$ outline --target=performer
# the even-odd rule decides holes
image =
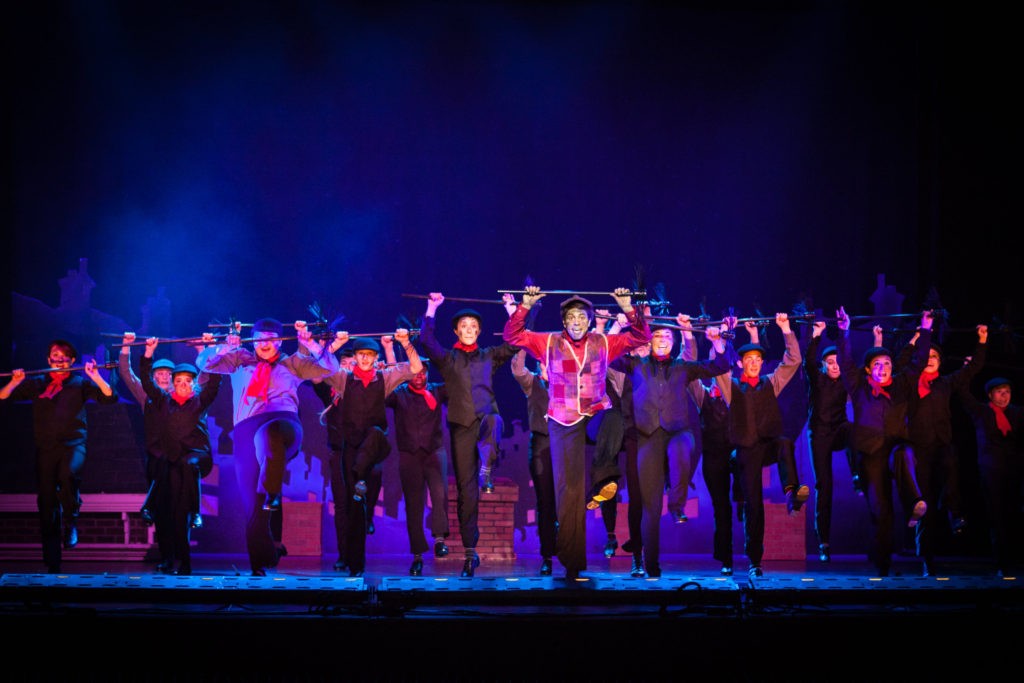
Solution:
[[[894,516],[892,488],[895,483],[904,511],[908,511],[907,525],[914,528],[927,512],[927,506],[917,482],[915,457],[909,438],[907,417],[911,391],[916,393],[920,376],[926,362],[925,349],[929,348],[933,318],[929,311],[922,313],[920,346],[911,363],[901,373],[892,373],[892,353],[886,347],[872,346],[865,353],[859,370],[852,357],[849,339],[850,318],[841,307],[837,312],[839,330],[838,355],[842,380],[851,398],[854,413],[851,440],[861,476],[865,481],[866,496],[874,532],[868,555],[880,576],[889,576],[894,542],[893,536]]]
[[[990,527],[991,549],[999,577],[1019,575],[1014,573],[1021,569],[1024,545],[1024,408],[1011,403],[1012,387],[1010,380],[1004,377],[993,377],[984,386],[987,402],[978,401],[965,385],[956,385],[957,395],[974,424],[982,490]]]
[[[382,337],[382,344],[392,344],[396,339],[406,352],[410,362],[377,368],[382,345],[370,338],[355,338],[353,342],[355,366],[350,370],[339,369],[314,388],[317,392],[330,391],[330,400],[320,419],[328,425],[328,440],[335,457],[339,454],[347,493],[341,497],[335,489],[335,506],[344,505],[347,521],[344,557],[347,562],[350,576],[363,576],[366,563],[366,538],[380,491],[382,463],[392,450],[387,433],[388,429],[385,400],[398,385],[411,379],[424,368],[419,356],[409,339],[409,329],[400,328],[395,331],[393,340],[390,336]],[[337,332],[328,350],[332,356],[349,340],[348,332]]]
[[[831,562],[831,521],[833,505],[833,480],[832,453],[844,450],[857,489],[859,479],[850,442],[851,426],[847,413],[848,393],[845,385],[840,381],[841,369],[838,362],[837,346],[831,345],[820,351],[820,362],[816,363],[827,322],[815,321],[812,326],[812,335],[803,360],[807,381],[808,402],[807,429],[815,487],[814,523],[820,562]]]
[[[728,409],[728,435],[735,449],[735,460],[743,498],[744,549],[750,563],[748,572],[751,577],[763,577],[764,530],[765,518],[763,496],[762,469],[776,463],[790,515],[796,514],[809,496],[809,487],[800,484],[795,459],[795,447],[793,441],[783,435],[783,421],[778,396],[800,367],[802,357],[786,313],[776,313],[775,322],[783,334],[786,346],[783,359],[771,373],[761,376],[765,352],[760,344],[748,343],[736,350],[742,365],[740,377],[722,385]]]
[[[421,576],[423,568],[422,554],[429,549],[424,532],[425,491],[429,491],[431,504],[430,527],[434,542],[434,556],[441,559],[450,553],[445,541],[450,533],[447,511],[448,505],[447,454],[443,447],[442,406],[448,399],[444,383],[428,382],[428,363],[421,360],[423,369],[388,395],[384,403],[393,410],[397,444],[399,452],[399,475],[406,506],[407,531],[414,559],[410,569],[410,576]]]
[[[940,526],[938,518],[940,499],[948,516],[949,528],[953,534],[962,534],[967,524],[963,510],[957,454],[954,448],[951,403],[953,393],[961,387],[968,387],[985,362],[988,329],[986,325],[978,325],[976,329],[978,339],[971,359],[950,373],[941,376],[942,347],[932,340],[927,351],[927,362],[920,376],[916,393],[911,391],[908,412],[910,441],[913,445],[918,482],[929,511],[915,529],[916,550],[923,563],[923,574],[927,576],[934,573],[937,538]],[[919,331],[898,354],[893,366],[897,370],[906,366],[917,349]]]
[[[132,332],[125,332],[119,354],[118,375],[143,410],[144,432],[146,442],[145,471],[148,482],[147,495],[140,510],[141,517],[148,526],[154,524],[154,515],[149,503],[154,489],[157,462],[153,459],[152,448],[158,439],[159,426],[151,423],[156,422],[156,415],[150,410],[152,403],[146,394],[141,381],[132,368],[131,363],[131,345],[136,341],[136,334]],[[166,393],[173,393],[172,373],[175,367],[175,362],[167,358],[153,360],[152,382]],[[196,500],[197,507],[192,512],[190,523],[191,528],[199,528],[203,525],[198,496]],[[199,343],[195,345],[196,351],[202,351],[215,344],[213,334],[207,333],[202,336],[208,344]],[[197,392],[201,389],[211,376],[206,373],[201,373],[198,379]],[[198,491],[201,480],[197,479],[196,486]]]
[[[78,544],[77,520],[81,505],[79,474],[86,460],[87,426],[86,403],[92,401],[103,404],[112,404],[118,401],[117,394],[100,373],[94,360],[87,360],[84,365],[85,378],[70,371],[79,356],[71,342],[57,338],[47,344],[47,363],[54,371],[29,378],[24,369],[15,369],[7,384],[0,388],[0,400],[31,401],[32,407],[38,489],[37,503],[42,541],[43,561],[49,573],[60,573],[62,558],[62,530],[67,523],[63,547],[72,548]]]
[[[709,326],[704,333],[716,351],[714,359],[705,361],[687,360],[673,356],[675,336],[671,328],[656,324],[652,326],[651,353],[644,358],[625,355],[612,362],[612,367],[628,375],[633,394],[634,418],[638,434],[638,456],[639,492],[642,508],[641,522],[644,564],[647,576],[655,578],[660,576],[660,523],[663,499],[666,488],[666,470],[668,477],[668,510],[676,524],[686,523],[685,507],[695,462],[700,452],[699,415],[696,404],[686,388],[692,381],[711,378],[729,372],[724,342],[717,327]],[[679,314],[676,319],[676,326],[692,331],[689,315]],[[691,331],[688,343],[696,345]],[[694,357],[697,353],[691,348],[689,356]]]
[[[612,367],[608,367],[606,384],[608,395],[614,407],[618,404],[623,418],[623,433],[622,448],[625,452],[625,475],[627,495],[627,523],[630,537],[622,544],[622,551],[632,554],[631,576],[635,578],[645,577],[641,523],[643,516],[638,467],[638,436],[634,412],[632,387],[628,376]],[[619,313],[610,333],[617,333],[629,324],[624,314]],[[646,344],[630,351],[628,354],[643,358],[650,353],[650,345]]]
[[[283,324],[272,318],[263,318],[253,323],[254,351],[242,348],[238,333],[229,334],[225,341],[198,357],[199,369],[208,373],[233,375],[245,389],[235,394],[234,430],[235,469],[246,522],[246,544],[253,576],[266,576],[267,569],[275,567],[287,551],[281,541],[283,515],[281,495],[286,464],[299,453],[302,441],[302,426],[298,416],[299,401],[297,391],[303,381],[328,376],[338,371],[338,360],[315,339],[303,320],[294,323],[299,345],[309,352],[290,355],[281,352]]]
[[[606,376],[609,362],[650,341],[650,331],[646,322],[632,306],[630,290],[617,288],[613,295],[631,324],[625,333],[611,336],[590,332],[594,309],[590,301],[575,295],[562,302],[560,310],[564,331],[560,333],[538,333],[526,329],[526,319],[531,307],[545,295],[535,284],[526,288],[520,305],[506,323],[503,336],[506,342],[526,349],[529,354],[546,366],[549,376],[547,416],[555,487],[557,528],[556,553],[566,572],[566,579],[576,579],[586,567],[585,509],[613,498],[617,492],[619,473],[616,454],[598,453],[592,471],[593,487],[588,501],[585,486],[585,450],[588,424],[595,415],[612,406],[606,391]]]
[[[557,529],[554,478],[552,470],[550,439],[546,417],[548,406],[548,381],[546,369],[542,361],[534,372],[526,367],[526,350],[521,348],[511,360],[511,371],[527,399],[527,420],[530,431],[528,464],[536,500],[535,505],[537,530],[542,561],[539,572],[540,576],[550,576],[553,571],[552,559],[556,552],[556,535]]]
[[[626,446],[627,417],[623,407],[622,395],[624,374],[613,372],[610,367],[606,377],[606,392],[613,406],[601,412],[602,419],[600,425],[593,438],[595,444],[602,439],[610,439],[612,443],[595,446],[599,451],[604,448],[610,448],[616,451],[616,461]],[[616,530],[621,490],[611,498],[600,503],[601,516],[606,532],[606,540],[603,552],[606,558],[612,558],[619,547]],[[596,309],[594,331],[603,334],[618,334],[621,330],[621,325],[608,309]],[[592,421],[588,428],[588,440],[594,426],[596,422]],[[606,332],[606,320],[616,320]]]
[[[732,454],[733,449],[728,438],[728,405],[725,400],[722,386],[731,380],[731,366],[738,361],[731,345],[725,347],[730,372],[716,376],[710,381],[698,379],[691,382],[688,388],[699,410],[701,434],[701,470],[712,504],[714,525],[713,538],[713,557],[722,564],[720,572],[723,576],[732,576],[733,572],[732,493],[740,500],[739,483]],[[737,324],[736,317],[730,317],[719,327],[720,333],[731,331]],[[713,346],[709,353],[709,359],[718,355]]]
[[[436,311],[445,300],[441,292],[432,292],[429,297],[420,335],[423,350],[430,361],[440,372],[448,392],[447,416],[458,499],[457,506],[461,538],[466,553],[461,576],[472,577],[480,562],[476,549],[479,537],[478,519],[480,491],[493,492],[493,469],[497,466],[503,425],[493,387],[493,376],[499,367],[510,360],[518,349],[508,344],[481,347],[478,343],[483,317],[474,309],[462,309],[453,316],[451,322],[457,341],[451,350],[443,349],[436,337]]]
[[[135,374],[131,366],[131,344],[135,343],[136,336],[134,332],[126,332],[123,337],[119,357],[118,374],[142,410],[146,451],[144,469],[147,479],[147,493],[140,510],[141,517],[148,526],[154,524],[154,517],[150,504],[155,484],[156,474],[156,462],[153,451],[157,444],[159,429],[155,423],[156,417],[141,381]],[[172,374],[175,364],[172,360],[165,358],[152,361],[152,382],[162,390],[168,392],[173,391]],[[158,565],[158,571],[163,569]]]
[[[211,472],[213,461],[207,423],[208,409],[216,399],[223,375],[214,375],[207,378],[201,391],[196,391],[196,379],[199,373],[194,365],[187,363],[177,364],[172,371],[173,391],[167,392],[154,382],[153,355],[158,344],[158,338],[149,338],[140,365],[143,387],[148,398],[146,411],[150,413],[150,424],[157,430],[153,440],[154,484],[149,497],[154,515],[161,571],[178,575],[191,575],[190,530],[202,525],[197,522],[200,506],[200,479]]]

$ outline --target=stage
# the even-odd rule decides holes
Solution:
[[[880,651],[892,650],[896,659],[871,678],[930,672],[941,680],[969,644],[1000,650],[1015,640],[1024,609],[1024,579],[996,576],[982,559],[943,558],[935,575],[923,578],[915,558],[896,557],[890,577],[874,577],[865,558],[844,556],[829,562],[766,562],[764,577],[749,579],[741,556],[734,577],[721,577],[718,563],[706,556],[669,556],[662,559],[663,575],[655,579],[629,577],[630,556],[592,556],[580,580],[568,581],[556,561],[554,577],[538,577],[539,556],[481,565],[473,578],[460,578],[461,558],[425,558],[424,576],[408,577],[409,556],[370,556],[366,575],[356,578],[334,571],[328,558],[287,558],[265,578],[243,573],[244,555],[195,555],[193,576],[159,575],[148,562],[107,565],[73,560],[74,550],[66,552],[66,574],[44,574],[30,561],[4,561],[0,585],[5,630],[22,643],[57,637],[61,654],[77,658],[76,669],[95,673],[102,680],[196,680],[254,680],[252,676],[280,680],[517,680],[594,678],[659,680],[666,665],[682,675],[696,671],[719,672],[728,680],[787,680],[780,666],[812,667],[814,680],[864,680]],[[180,639],[187,645],[178,658],[154,654]],[[161,666],[139,670],[128,662],[148,660]]]

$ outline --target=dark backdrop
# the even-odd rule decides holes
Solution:
[[[394,329],[399,314],[415,320],[425,303],[402,294],[498,299],[499,288],[520,288],[528,276],[545,288],[608,291],[617,286],[663,286],[673,312],[766,315],[803,304],[831,315],[840,304],[853,314],[873,313],[880,283],[904,312],[938,303],[948,311],[943,334],[953,357],[969,352],[975,323],[1010,326],[994,335],[991,373],[1019,376],[1017,259],[1006,246],[1019,231],[1011,217],[1020,149],[1017,56],[1011,49],[1012,23],[987,10],[947,10],[924,2],[626,3],[58,2],[18,3],[4,21],[8,54],[4,112],[10,178],[5,185],[8,288],[0,351],[5,367],[41,367],[47,338],[83,330],[183,336],[203,331],[210,322],[271,316],[287,321],[310,318],[311,303],[352,332]],[[507,373],[501,373],[502,411],[526,414]],[[483,303],[486,341],[501,328],[504,310]],[[558,324],[549,305],[539,326]],[[445,303],[442,321],[463,304]],[[89,322],[66,324],[68,310]]]

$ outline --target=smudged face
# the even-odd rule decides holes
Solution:
[[[170,392],[172,389],[172,370],[168,368],[159,368],[153,372],[153,379],[155,384],[164,391]]]
[[[416,389],[421,390],[425,388],[427,384],[427,371],[424,369],[417,373],[409,380],[409,384]]]
[[[175,394],[184,399],[190,398],[194,394],[195,388],[195,382],[192,374],[181,372],[173,376],[173,390]]]
[[[68,353],[60,345],[54,345],[49,349],[48,358],[48,363],[51,368],[55,368],[68,369],[75,362],[76,358]],[[70,372],[55,372],[50,374],[51,377],[57,376],[66,377],[70,375]]]
[[[479,322],[475,317],[469,316],[462,316],[457,322],[454,332],[458,340],[463,344],[469,346],[476,343],[481,331]]]
[[[890,356],[886,355],[880,355],[872,359],[867,369],[867,373],[877,382],[884,383],[891,379],[892,373],[892,361]]]
[[[929,350],[928,360],[924,370],[931,373],[938,372],[941,364],[941,358],[939,353],[933,348]]]
[[[570,338],[576,341],[582,339],[589,329],[591,320],[589,314],[586,309],[573,307],[567,310],[563,317],[563,326]]]

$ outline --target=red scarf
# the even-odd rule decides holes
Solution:
[[[711,385],[710,389],[708,391],[709,395],[713,398],[719,398],[723,395],[717,383]]]
[[[919,397],[922,398],[926,397],[930,392],[930,385],[938,376],[938,371],[931,372],[924,370],[919,377],[918,388]]]
[[[376,375],[376,371],[373,367],[367,370],[363,370],[356,365],[353,369],[353,375],[363,383],[364,387],[367,387],[372,382]]]
[[[454,344],[453,347],[454,349],[461,350],[468,353],[472,353],[478,349],[478,344],[474,343],[470,345],[466,345],[459,341]]]
[[[40,394],[40,398],[45,398],[52,399],[62,389],[62,385],[65,379],[69,377],[71,373],[65,372],[60,372],[51,374],[51,381],[44,391]]]
[[[265,402],[267,401],[269,382],[273,365],[279,360],[281,354],[277,354],[275,357],[267,361],[260,361],[254,374],[246,390],[244,397],[244,401],[247,405],[250,398],[257,398]]]
[[[893,382],[891,376],[886,382],[882,383],[877,382],[872,376],[868,376],[867,380],[871,388],[873,398],[882,395],[891,400],[891,397],[889,393],[885,391],[884,387],[890,386]]]
[[[170,397],[180,406],[182,406],[190,400],[192,396],[184,397],[180,396],[176,391],[170,393]]]
[[[747,384],[753,388],[756,388],[760,382],[760,377],[751,377],[743,373],[740,378],[740,381]]]
[[[988,406],[995,412],[996,425],[1005,437],[1007,436],[1012,429],[1011,425],[1005,414],[1004,409],[997,406],[991,401]]]
[[[422,396],[426,402],[429,409],[432,411],[436,409],[437,403],[435,398],[427,388],[418,389],[410,384],[409,386],[409,390]]]

